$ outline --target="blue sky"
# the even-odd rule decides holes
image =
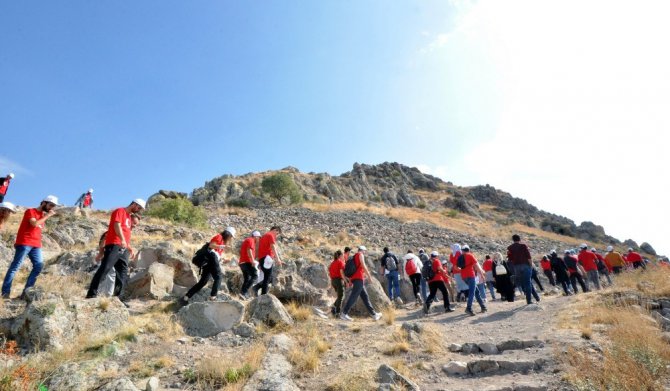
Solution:
[[[1,2],[0,9],[0,128],[3,134],[0,169],[18,174],[7,199],[23,205],[35,205],[44,195],[53,193],[70,205],[88,186],[95,189],[97,207],[112,208],[136,197],[147,197],[159,189],[189,191],[216,176],[295,166],[302,170],[341,174],[357,162],[397,161],[418,167],[461,185],[491,183],[550,211],[602,224],[616,236],[651,242],[662,249],[661,225],[635,210],[630,198],[549,192],[548,187],[564,188],[594,174],[612,172],[589,180],[594,186],[613,182],[625,189],[640,173],[653,172],[662,161],[635,159],[619,166],[609,159],[584,159],[579,145],[596,142],[598,154],[610,149],[629,156],[629,147],[644,148],[644,156],[660,156],[669,91],[665,57],[661,58],[649,37],[666,36],[654,5],[642,1],[638,10],[599,3],[586,8],[578,2],[535,1],[450,1],[188,2],[166,1],[122,2]],[[661,208],[660,215],[670,217],[660,199],[653,197],[643,202]],[[612,54],[621,49],[636,50],[625,62]],[[559,163],[568,152],[580,165]],[[617,96],[636,96],[634,101],[611,100]],[[639,79],[639,73],[654,75],[653,79]],[[647,119],[641,131],[639,117]]]

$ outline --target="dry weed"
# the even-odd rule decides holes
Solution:
[[[409,352],[410,346],[407,335],[407,332],[401,329],[397,329],[392,335],[391,339],[392,339],[391,343],[383,349],[383,353],[387,355],[396,355]]]
[[[196,367],[194,375],[194,381],[202,388],[219,388],[239,383],[243,384],[245,380],[251,377],[259,367],[265,353],[266,349],[261,343],[257,343],[249,348],[246,354],[243,356],[239,366],[232,366],[229,361],[215,354],[205,355],[207,358],[199,362]]]
[[[389,305],[382,308],[381,313],[382,313],[382,317],[387,325],[392,325],[395,323],[396,315],[396,311],[393,305]]]
[[[308,307],[304,305],[298,303],[292,300],[286,307],[290,315],[297,321],[305,321],[310,318],[312,314],[312,310]]]
[[[298,371],[303,371],[315,373],[318,372],[320,365],[320,359],[321,355],[331,348],[331,344],[323,338],[317,325],[310,320],[302,328],[294,328],[291,334],[297,342],[296,346],[289,352],[289,359]]]

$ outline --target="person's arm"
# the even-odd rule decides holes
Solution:
[[[364,270],[364,274],[366,275],[371,279],[372,277],[366,264],[364,254],[361,253],[360,258],[360,262]]]
[[[221,250],[225,249],[226,245],[224,244],[219,244],[221,245],[214,243],[216,242],[211,241],[209,244],[209,248],[213,250],[215,249],[219,249]]]
[[[275,254],[278,266],[282,266],[283,264],[279,254],[279,250],[277,244],[275,243],[272,244],[274,254]]]
[[[250,260],[253,260],[254,259],[253,254],[253,252],[251,248],[247,248],[247,254]]]
[[[380,263],[380,275],[382,275],[383,276],[385,272],[386,259],[386,255],[385,255],[381,258]]]
[[[524,254],[527,260],[528,264],[532,267],[533,267],[532,257],[528,247],[526,244],[524,247]]]
[[[121,240],[121,245],[119,245],[123,248],[127,248],[128,246],[121,227],[121,223],[117,221],[118,222],[114,222],[113,228],[116,234]]]
[[[41,218],[39,220],[35,218],[31,218],[29,221],[32,227],[35,227],[39,225],[43,225],[46,221],[49,218],[55,215],[55,210],[51,210],[48,212]]]

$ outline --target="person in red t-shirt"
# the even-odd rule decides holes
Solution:
[[[586,273],[587,278],[586,281],[586,287],[590,290],[588,282],[594,284],[595,288],[599,290],[601,289],[599,276],[597,264],[597,258],[594,253],[588,250],[588,247],[585,243],[580,246],[580,251],[578,255],[578,260],[581,265]]]
[[[540,262],[541,267],[543,271],[543,272],[548,279],[550,283],[552,286],[556,286],[556,284],[552,270],[550,258],[546,255],[545,255]]]
[[[449,260],[452,265],[452,275],[454,279],[456,287],[456,296],[455,301],[458,302],[465,300],[467,297],[468,286],[465,284],[461,275],[461,269],[457,265],[457,259],[462,253],[460,244],[456,243],[451,245],[451,252]]]
[[[9,186],[11,181],[14,177],[14,173],[9,173],[6,177],[2,178],[0,178],[0,203],[4,201],[4,197],[5,197]]]
[[[358,298],[360,297],[368,311],[375,321],[380,319],[381,315],[374,310],[364,285],[364,280],[365,276],[371,278],[369,270],[365,262],[365,253],[368,249],[362,245],[358,247],[358,251],[354,256],[354,260],[356,267],[356,271],[350,278],[353,285],[350,294],[341,314],[340,319],[348,321],[354,321],[348,314]]]
[[[10,202],[0,202],[0,231],[1,231],[6,221],[9,219],[10,215],[16,213],[16,209],[15,205]]]
[[[428,282],[430,292],[424,304],[423,310],[424,314],[428,314],[432,303],[434,300],[438,290],[440,291],[443,297],[444,305],[444,312],[454,312],[450,305],[449,296],[445,282],[449,279],[447,271],[443,268],[437,251],[433,251],[430,255],[431,256],[430,261],[433,273],[433,277]]]
[[[126,285],[128,277],[128,266],[125,260],[130,258],[134,258],[134,249],[130,246],[131,224],[131,215],[136,213],[138,214],[145,208],[146,204],[144,200],[138,198],[134,200],[126,208],[118,208],[113,211],[111,215],[106,237],[105,242],[104,254],[100,266],[93,277],[87,293],[86,298],[93,298],[97,297],[100,283],[103,277],[107,276],[112,268],[116,269],[121,292]]]
[[[487,312],[487,309],[478,289],[477,289],[475,276],[478,275],[481,281],[484,279],[484,272],[475,257],[470,252],[469,246],[465,245],[461,247],[463,254],[460,256],[464,258],[464,266],[461,270],[461,275],[464,281],[469,286],[468,297],[465,312],[467,315],[474,316],[475,314],[472,309],[473,300],[476,299],[481,308],[481,312],[483,313]]]
[[[628,253],[625,259],[626,259],[627,262],[631,263],[634,269],[640,268],[640,267],[644,268],[644,262],[641,256],[638,252],[633,251],[633,249],[629,247],[628,252]]]
[[[26,210],[18,230],[15,243],[15,256],[6,273],[2,287],[2,298],[9,298],[12,282],[23,261],[26,256],[31,260],[33,267],[27,281],[23,292],[34,285],[43,267],[42,250],[42,231],[45,225],[46,220],[56,214],[54,209],[58,204],[58,198],[50,194],[41,202],[39,207]]]
[[[277,245],[277,235],[281,234],[281,228],[278,226],[273,226],[270,230],[262,236],[259,242],[257,259],[259,263],[260,268],[263,273],[263,280],[252,288],[256,292],[260,289],[262,295],[267,294],[268,290],[268,286],[272,278],[272,272],[275,261],[277,262],[277,266],[282,266],[283,263],[280,257]]]
[[[490,255],[486,255],[485,260],[482,266],[485,274],[486,281],[486,285],[488,288],[492,298],[492,301],[496,301],[495,292],[495,279],[493,275],[493,261]]]
[[[205,262],[201,269],[201,276],[199,281],[192,287],[188,291],[185,296],[181,298],[180,303],[182,305],[188,304],[188,301],[206,285],[211,274],[213,281],[209,301],[217,301],[218,293],[223,276],[223,271],[220,263],[225,249],[231,247],[232,241],[236,235],[236,231],[234,227],[226,227],[221,233],[216,235],[210,240]],[[225,263],[230,261],[224,259],[223,262]]]
[[[422,263],[419,257],[414,254],[410,249],[407,253],[403,258],[405,262],[405,271],[412,284],[413,289],[413,293],[415,297],[415,303],[419,305],[422,304],[422,299],[420,294],[421,274]]]
[[[331,308],[331,313],[336,317],[340,316],[342,302],[344,294],[344,286],[347,281],[347,279],[344,273],[345,262],[342,251],[338,250],[333,254],[333,260],[329,267],[329,276],[331,280],[331,286],[336,292],[337,296],[336,300]]]
[[[245,239],[242,243],[240,250],[239,266],[243,274],[243,282],[240,293],[240,297],[244,300],[248,300],[248,290],[252,285],[258,276],[258,271],[254,265],[255,255],[257,252],[261,235],[259,231],[255,230],[251,234],[251,236]]]

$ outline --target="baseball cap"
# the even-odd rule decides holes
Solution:
[[[233,227],[229,226],[224,229],[224,231],[229,232],[232,236],[234,238],[236,234],[236,229]]]
[[[367,251],[367,249],[364,245],[360,245],[358,248],[359,251]]]
[[[1,203],[0,204],[0,208],[4,208],[10,210],[10,212],[15,213],[16,211],[16,207],[13,203],[9,202],[3,202]]]
[[[251,234],[252,237],[260,237],[261,235],[261,234],[258,230],[254,230]]]
[[[143,199],[139,198],[132,200],[132,202],[133,202],[140,206],[142,209],[146,209],[146,203]]]
[[[609,252],[612,252],[613,250],[613,246],[608,246],[606,250]]]
[[[432,256],[430,257],[435,257],[439,256],[439,253],[436,251],[432,251],[430,255]]]
[[[49,195],[43,199],[43,202],[48,202],[56,205],[60,205],[58,203],[58,197],[57,197],[53,195]]]

